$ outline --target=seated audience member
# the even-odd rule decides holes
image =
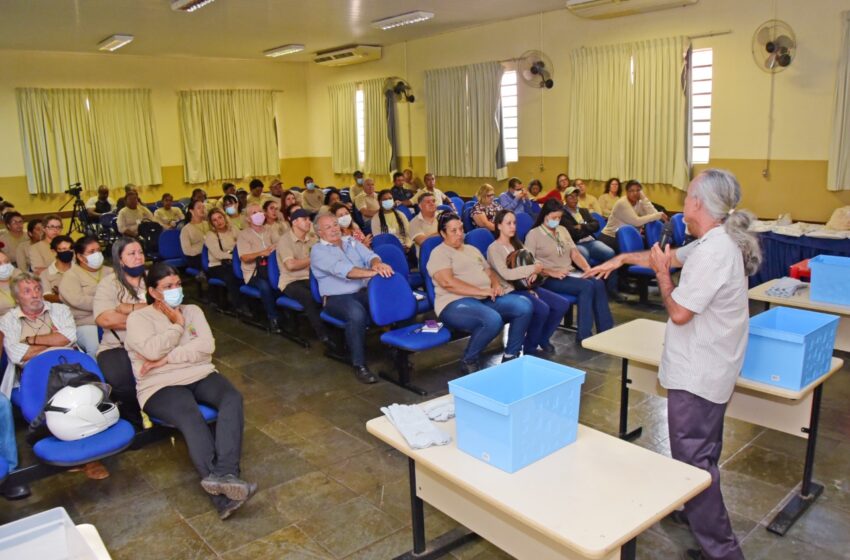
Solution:
[[[289,224],[283,219],[278,203],[272,199],[266,201],[262,206],[265,217],[265,227],[270,231],[272,242],[276,243],[284,233],[289,230]]]
[[[225,197],[229,195],[235,198],[236,196],[236,186],[231,182],[224,182],[222,185],[222,195],[217,202],[217,207],[223,208],[224,201]]]
[[[92,311],[96,325],[102,329],[102,337],[97,350],[97,362],[106,380],[112,387],[111,397],[117,404],[122,417],[135,425],[138,429],[142,429],[142,420],[138,403],[136,399],[135,384],[131,364],[125,347],[127,318],[132,312],[143,309],[147,305],[145,297],[144,266],[145,258],[141,244],[133,238],[121,237],[112,246],[112,262],[113,274],[103,276],[97,286],[92,304]]]
[[[74,258],[73,241],[69,236],[63,235],[59,235],[51,240],[51,249],[55,257],[53,261],[41,274],[42,288],[45,300],[55,303],[62,303],[59,297],[59,286],[62,276],[71,269]]]
[[[231,225],[237,230],[241,230],[245,228],[244,216],[240,210],[240,203],[236,196],[232,195],[225,195],[223,199],[222,207]]]
[[[424,187],[418,191],[414,198],[418,198],[418,195],[427,192],[435,197],[435,205],[438,206],[445,204],[451,204],[450,200],[440,189],[436,188],[436,179],[434,173],[426,173],[424,177]]]
[[[184,253],[188,266],[196,269],[201,270],[202,266],[201,254],[204,246],[204,241],[208,228],[206,217],[206,211],[204,201],[199,199],[190,202],[187,214],[189,221],[180,229],[180,243],[183,254]]]
[[[133,191],[137,191],[136,185],[129,183],[124,186],[124,196],[120,197],[116,202],[115,211],[118,212],[125,207],[126,203],[126,195]]]
[[[271,199],[277,202],[279,208],[283,208],[283,198],[285,191],[282,183],[280,179],[274,179],[271,183],[269,187],[269,195]]]
[[[365,178],[363,186],[363,192],[358,195],[354,202],[355,207],[361,214],[364,220],[368,222],[377,214],[381,207],[377,194],[375,192],[375,186],[373,178]]]
[[[27,239],[21,242],[18,246],[16,252],[16,260],[17,268],[23,272],[29,272],[31,269],[29,254],[32,247],[44,238],[44,226],[41,219],[30,219],[27,224]]]
[[[286,216],[285,215],[286,210],[291,206],[296,205],[301,206],[301,202],[300,193],[290,190],[286,190],[288,191],[284,191],[280,208],[282,215]]]
[[[611,214],[615,203],[620,199],[621,193],[621,186],[618,178],[611,178],[606,182],[604,192],[598,199],[599,206],[601,215],[607,219]]]
[[[118,212],[117,219],[117,228],[120,233],[125,236],[136,237],[138,234],[138,226],[144,221],[154,221],[152,213],[139,200],[139,194],[135,191],[130,191],[125,198],[125,206]]]
[[[498,197],[498,203],[502,209],[511,210],[516,214],[521,213],[534,214],[534,208],[531,200],[520,179],[514,177],[509,180],[508,185],[508,190]]]
[[[14,267],[5,253],[0,252],[0,318],[16,306],[15,301],[11,291],[11,283],[14,278],[21,274],[20,270]]]
[[[470,217],[473,223],[476,227],[485,228],[492,232],[495,231],[494,219],[499,210],[501,210],[498,200],[495,196],[495,190],[490,184],[484,184],[478,190],[477,195],[477,203],[471,208]]]
[[[31,245],[28,249],[28,255],[30,266],[35,274],[40,275],[44,272],[55,259],[55,255],[51,247],[51,243],[53,239],[61,234],[62,222],[60,217],[56,215],[48,215],[43,220],[44,236],[42,240]]]
[[[405,215],[395,209],[395,201],[392,194],[389,190],[382,190],[378,195],[379,201],[381,205],[381,211],[371,219],[371,230],[373,235],[386,234],[388,233],[394,235],[401,243],[405,251],[409,251],[413,243],[409,237],[410,225]]]
[[[276,304],[277,290],[269,283],[268,266],[268,257],[275,249],[275,245],[272,241],[270,230],[265,227],[265,215],[259,205],[251,203],[246,209],[247,217],[247,227],[237,235],[237,245],[243,276],[243,282],[260,290],[262,304],[266,313],[269,323],[269,331],[280,334],[279,317]]]
[[[593,235],[599,230],[599,222],[594,218],[589,210],[578,206],[579,192],[578,187],[569,187],[566,192],[563,216],[560,224],[566,228],[577,248],[586,260],[590,259],[596,263],[600,263],[612,258],[615,254],[611,248],[602,242],[595,239]]]
[[[162,225],[163,229],[172,229],[178,226],[179,223],[185,220],[185,216],[183,212],[180,208],[173,205],[173,196],[168,193],[164,193],[161,200],[162,206],[156,209],[153,215],[156,222]]]
[[[22,215],[16,211],[12,210],[3,214],[3,221],[7,229],[0,234],[0,246],[2,246],[1,252],[5,253],[9,260],[15,265],[17,261],[17,250],[20,245],[28,239],[24,232],[24,221]]]
[[[304,312],[314,332],[319,340],[326,344],[329,340],[327,332],[323,322],[320,317],[321,308],[313,299],[309,280],[310,268],[310,250],[319,239],[313,231],[313,225],[306,210],[298,209],[290,215],[291,229],[280,238],[277,244],[276,255],[280,273],[278,288],[283,294],[299,302],[304,308]]]
[[[337,203],[344,204],[349,207],[352,206],[348,203],[342,203],[340,193],[338,189],[331,187],[326,192],[323,200],[323,204],[319,210],[319,214],[329,213],[331,206]]]
[[[417,177],[415,175],[412,169],[407,168],[402,171],[404,178],[404,187],[414,195],[418,192],[424,188],[423,182]]]
[[[377,382],[377,378],[368,368],[365,357],[365,334],[370,318],[367,286],[369,280],[377,274],[387,278],[393,274],[392,268],[382,262],[378,256],[351,237],[343,237],[336,218],[329,214],[318,216],[315,226],[320,242],[313,245],[310,255],[311,270],[318,283],[319,291],[324,300],[324,308],[330,315],[346,322],[345,337],[350,351],[355,376],[358,381],[369,384]]]
[[[556,187],[543,196],[539,196],[536,200],[542,206],[547,200],[555,200],[561,203],[564,203],[564,194],[566,190],[570,185],[570,180],[567,174],[561,173],[556,178]]]
[[[295,203],[287,207],[282,213],[283,219],[288,222],[292,213],[297,210],[302,209],[301,204]]]
[[[88,199],[85,205],[88,215],[92,218],[99,219],[102,214],[104,214],[115,211],[118,208],[116,204],[109,195],[109,188],[104,185],[100,185],[97,191],[97,195]]]
[[[532,179],[528,185],[528,190],[529,200],[536,201],[538,197],[542,195],[543,187],[541,181],[538,179]]]
[[[209,214],[208,218],[209,224],[209,231],[205,234],[204,241],[208,254],[208,277],[224,281],[226,285],[230,307],[235,310],[241,308],[240,302],[241,298],[239,290],[240,284],[233,271],[232,256],[233,249],[236,245],[238,231],[228,219],[223,211],[219,208],[214,208]]]
[[[395,172],[392,177],[393,185],[390,190],[391,195],[396,204],[410,207],[414,206],[412,199],[414,192],[408,189],[405,183],[403,172]]]
[[[349,196],[353,203],[357,196],[363,192],[364,177],[362,171],[356,170],[353,174],[354,183],[349,187]]]
[[[261,180],[255,178],[250,181],[249,185],[250,195],[247,196],[246,201],[246,206],[252,204],[256,204],[261,207],[263,203],[271,198],[270,195],[263,193],[264,184]]]
[[[582,271],[590,271],[590,266],[574,244],[568,231],[560,224],[563,212],[561,203],[550,199],[544,205],[532,229],[526,237],[525,246],[544,267],[543,273],[548,277],[541,286],[557,293],[577,296],[578,320],[576,340],[580,342],[592,335],[593,325],[595,321],[597,334],[613,327],[613,319],[610,311],[604,282],[598,279],[588,279],[571,276],[574,262]]]
[[[599,238],[603,242],[615,251],[620,252],[616,237],[616,233],[622,225],[629,225],[639,228],[650,222],[658,220],[667,221],[667,215],[657,210],[643,193],[641,184],[635,180],[631,180],[626,185],[626,196],[616,202],[609,217],[608,221]]]
[[[246,209],[248,204],[248,192],[241,188],[236,189],[236,197],[238,201],[239,205],[239,213],[244,215]]]
[[[578,204],[580,208],[587,209],[598,214],[601,214],[601,209],[599,205],[597,197],[588,193],[585,183],[582,179],[575,179],[575,185],[579,190],[579,199]]]
[[[146,413],[177,428],[185,439],[191,460],[202,478],[201,487],[209,494],[221,519],[227,519],[257,491],[257,485],[240,479],[240,463],[244,422],[242,396],[224,376],[217,372],[211,360],[216,344],[202,310],[196,305],[182,304],[183,294],[178,270],[161,262],[153,265],[147,275],[147,300],[150,305],[130,316],[127,321],[126,345],[132,364],[139,404]],[[198,403],[210,405],[219,411],[214,433],[199,411]]]
[[[76,263],[66,272],[62,275],[58,287],[58,292],[61,299],[70,309],[77,327],[77,342],[81,349],[92,357],[96,358],[99,345],[98,332],[94,314],[94,299],[97,288],[101,280],[113,274],[112,269],[103,267],[104,258],[97,238],[93,236],[87,236],[77,240],[73,245],[73,253],[76,258]]]
[[[531,302],[533,307],[533,315],[529,324],[523,347],[524,354],[553,353],[555,349],[550,340],[572,304],[559,294],[539,287],[535,288],[519,290],[515,293],[526,296]],[[511,254],[525,248],[516,236],[516,217],[511,211],[503,210],[496,214],[495,222],[498,233],[497,239],[488,246],[487,261],[502,280],[501,285],[505,294],[515,290],[512,282],[524,280],[526,285],[532,284],[542,275],[543,265],[538,263],[512,268],[508,266],[507,260]]]
[[[206,211],[208,211],[216,205],[212,201],[208,200],[206,191],[200,188],[195,188],[197,189],[193,189],[190,199],[190,203],[199,200],[203,202]]]
[[[6,461],[10,472],[14,471],[17,467],[18,463],[18,459],[15,430],[15,425],[13,416],[12,405],[8,397],[0,393],[0,457]],[[31,492],[27,485],[21,485],[11,486],[7,485],[4,489],[2,495],[8,500],[14,500],[23,499],[30,496]],[[0,348],[0,355],[2,355],[2,348]],[[0,339],[2,339],[2,333],[0,333]],[[0,346],[2,346],[2,340],[0,340]]]
[[[409,223],[409,236],[416,246],[417,256],[419,252],[419,248],[428,238],[438,236],[437,225],[437,209],[436,196],[424,188],[417,198],[417,203],[419,207],[420,211]]]
[[[312,177],[306,176],[304,180],[305,191],[301,195],[301,204],[302,208],[312,214],[316,214],[321,207],[324,199],[324,192],[315,183]]]
[[[342,237],[350,236],[367,247],[370,247],[373,235],[371,234],[365,235],[357,224],[353,220],[351,213],[347,207],[341,203],[335,203],[331,208],[331,214],[336,217],[342,233]]]
[[[512,293],[504,294],[501,279],[474,246],[464,244],[464,233],[461,220],[455,213],[444,212],[438,220],[438,230],[444,241],[432,251],[426,270],[433,280],[435,292],[435,314],[449,329],[470,333],[470,338],[461,362],[461,371],[465,374],[476,371],[479,367],[480,352],[503,330],[505,323],[510,323],[507,343],[502,361],[508,361],[519,356],[532,316],[533,309],[530,301],[525,297]]]

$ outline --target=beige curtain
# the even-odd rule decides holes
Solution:
[[[17,103],[28,188],[31,194],[61,193],[71,184],[79,181],[86,190],[95,190],[100,183],[115,187],[130,182],[144,185],[161,183],[161,165],[149,90],[43,89],[24,88],[16,90]]]
[[[352,82],[328,87],[330,100],[332,144],[332,162],[333,172],[337,174],[352,174],[358,167],[356,116],[356,82]]]
[[[395,166],[392,160],[392,151],[388,136],[388,123],[386,105],[386,99],[383,86],[386,78],[377,78],[364,81],[362,85],[364,97],[364,122],[365,152],[364,173],[386,175],[393,171]]]
[[[573,76],[570,107],[569,148],[570,172],[572,176],[602,180],[615,176],[634,177],[644,182],[669,184],[685,190],[688,182],[687,145],[687,98],[681,84],[684,55],[688,47],[685,37],[675,37],[633,43],[576,49],[571,56]]]
[[[499,113],[501,79],[504,69],[499,62],[486,62],[465,66],[430,70],[426,71],[425,85],[428,141],[427,146],[428,170],[439,175],[461,177],[491,177],[497,174],[497,151],[501,149]]]
[[[178,92],[178,111],[182,137],[184,158],[184,178],[187,183],[198,183],[214,180],[261,175],[278,175],[280,170],[275,125],[274,92],[262,90],[203,90]]]
[[[836,88],[835,93],[832,142],[828,164],[828,189],[833,191],[844,190],[850,190],[850,12],[843,12],[842,17],[843,26],[842,41],[836,78]]]

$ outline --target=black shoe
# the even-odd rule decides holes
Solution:
[[[553,354],[556,352],[556,348],[550,343],[544,343],[546,344],[541,344],[540,343],[538,352],[540,353],[547,354]]]
[[[357,380],[362,383],[367,384],[372,384],[378,382],[378,378],[369,370],[367,366],[363,365],[361,366],[354,366],[354,374]]]
[[[245,499],[239,500],[228,499],[223,505],[217,508],[219,516],[221,520],[226,520],[252,497],[256,491],[257,485],[252,483],[252,489],[246,497]]]
[[[279,325],[279,324],[278,320],[274,319],[270,319],[269,322],[269,332],[273,334],[280,334],[282,331]]]
[[[460,363],[461,375],[467,375],[479,371],[480,367],[477,361],[466,361],[462,360]]]
[[[3,490],[2,495],[8,500],[19,500],[27,498],[31,495],[31,491],[29,485],[18,485],[14,486],[8,487]]]
[[[687,549],[682,556],[683,560],[707,560],[707,557],[705,557],[700,549]]]
[[[516,355],[503,354],[501,361],[501,363],[505,363],[516,359],[520,356]]]
[[[202,487],[207,493],[214,495],[224,495],[231,500],[245,500],[256,491],[257,487],[256,483],[249,483],[240,479],[232,474],[221,476],[210,474],[200,482]]]

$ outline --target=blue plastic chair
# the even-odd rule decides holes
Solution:
[[[639,232],[635,227],[628,225],[622,225],[617,232],[617,239],[619,248],[621,253],[639,252],[644,250],[644,242]],[[654,269],[648,267],[633,265],[629,265],[626,269],[626,274],[632,276],[637,279],[641,303],[647,303],[648,299],[648,291],[649,281],[655,277]]]
[[[412,275],[409,270],[409,266],[405,255],[395,247],[391,245],[383,245],[374,249],[375,253],[398,274],[408,280],[408,285],[412,292],[417,288],[423,286],[424,282],[421,274],[416,272],[416,279],[419,285],[414,285]],[[417,313],[423,313],[432,308],[424,292],[419,292],[424,298],[417,300]]]
[[[46,464],[61,466],[74,466],[98,460],[121,452],[131,444],[135,436],[135,431],[130,423],[120,418],[117,423],[100,433],[75,441],[63,441],[53,436],[46,437],[33,444],[33,452],[40,461]],[[21,376],[20,397],[21,413],[26,421],[30,422],[38,416],[45,406],[48,378],[51,367],[57,364],[62,357],[69,363],[77,363],[98,376],[103,381],[103,376],[94,359],[84,353],[74,350],[65,348],[48,350],[34,357],[25,365]]]
[[[526,213],[516,214],[516,236],[523,243],[528,233],[533,227],[534,220],[532,216]]]
[[[259,289],[244,283],[244,278],[241,266],[241,262],[238,251],[238,247],[234,246],[232,263],[234,275],[240,282],[240,286],[239,290],[241,294],[253,299],[260,300],[261,296]]]
[[[599,222],[599,228],[593,235],[593,237],[598,239],[601,234],[603,229],[607,226],[607,219],[600,214],[594,212],[590,215]]]
[[[176,268],[183,268],[188,266],[180,244],[180,231],[177,229],[164,230],[159,237],[158,244],[158,252],[160,260]]]
[[[460,216],[462,213],[465,204],[463,200],[458,196],[450,196],[449,199],[454,207],[453,211],[457,213]]]
[[[209,271],[209,260],[208,249],[206,245],[202,249],[201,259],[202,265],[202,270],[207,274],[209,286],[215,286],[225,288],[226,286],[225,281],[219,278],[210,277],[208,273]]]
[[[401,205],[400,205],[395,208],[399,211],[409,220],[412,220],[415,215],[415,214],[409,207]]]
[[[660,241],[660,240],[664,225],[662,221],[656,220],[657,221],[650,222],[645,225],[646,244],[647,248],[651,248],[656,243]]]
[[[397,247],[404,254],[404,248],[399,239],[395,235],[388,233],[382,233],[380,234],[374,235],[371,245],[373,251],[378,247],[386,244]]]
[[[477,248],[486,260],[487,256],[487,250],[489,246],[495,239],[493,235],[489,230],[482,228],[477,228],[465,235],[464,242]]]
[[[419,268],[424,280],[427,295],[432,307],[435,302],[435,294],[433,280],[427,269],[428,261],[433,250],[442,243],[442,238],[438,237],[432,237],[427,239],[420,247],[419,262]]]
[[[454,206],[449,204],[442,204],[437,207],[437,211],[440,212],[452,212],[452,213],[456,212],[456,210]]]
[[[459,198],[459,194],[454,191],[445,191],[444,194],[447,197],[451,198],[455,198],[455,197]]]
[[[279,285],[280,273],[279,265],[277,259],[276,251],[269,256],[268,274],[269,272],[269,280],[272,285],[276,287]],[[296,300],[295,300],[282,294],[276,299],[276,306],[296,312],[303,312],[304,310],[303,306]]]
[[[672,216],[671,220],[673,224],[673,228],[674,246],[683,246],[686,241],[686,226],[683,213],[679,213]]]
[[[474,201],[467,201],[463,206],[462,211],[460,215],[463,225],[465,232],[469,232],[476,228],[475,224],[471,217],[471,213],[473,206],[477,203]]]

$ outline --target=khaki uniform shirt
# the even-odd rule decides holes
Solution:
[[[524,246],[535,256],[535,262],[539,262],[547,269],[569,272],[573,270],[571,251],[575,249],[575,245],[568,231],[562,226],[558,226],[554,233],[541,225],[531,230],[527,235]]]
[[[303,240],[299,240],[293,232],[291,230],[281,237],[277,244],[276,251],[276,256],[280,271],[280,275],[278,287],[282,292],[290,282],[301,280],[309,280],[310,267],[307,266],[302,269],[294,271],[288,270],[285,264],[288,260],[309,258],[311,249],[314,244],[318,242],[318,238],[313,231],[309,231]]]
[[[274,245],[271,239],[271,232],[265,227],[261,232],[257,232],[249,227],[239,233],[237,237],[237,245],[244,282],[247,284],[255,272],[256,266],[256,262],[246,262],[241,260],[241,256],[251,253],[255,253]]]
[[[265,227],[269,230],[271,237],[272,243],[275,244],[280,240],[283,235],[287,233],[291,229],[286,221],[282,219],[277,219],[279,220],[271,224],[266,223]]]
[[[399,211],[388,213],[383,213],[387,227],[387,232],[397,237],[405,248],[409,247],[412,243],[410,235],[410,224],[405,216]],[[378,235],[382,233],[379,213],[374,216],[371,220],[371,231],[374,236]],[[399,218],[404,228],[403,234],[399,225]]]
[[[324,194],[322,190],[318,188],[311,190],[306,190],[302,192],[302,207],[309,212],[316,214],[323,204],[324,198]]]
[[[364,192],[362,192],[354,199],[355,207],[359,210],[366,208],[372,211],[378,211],[381,207],[376,194],[368,195]]]
[[[262,209],[262,205],[268,200],[272,200],[272,196],[266,193],[262,193],[256,197],[249,193],[246,200],[246,206],[252,204],[258,204]]]
[[[635,227],[641,227],[647,223],[661,219],[662,213],[657,211],[650,201],[644,197],[633,206],[626,197],[622,197],[614,205],[605,228],[601,233],[611,237],[616,237],[616,233],[622,225],[631,225]]]
[[[28,249],[28,256],[31,269],[46,269],[55,260],[56,256],[50,248],[50,243],[46,240],[41,241],[30,245]]]
[[[58,289],[61,279],[65,273],[65,272],[58,269],[56,265],[55,259],[40,276],[42,288],[44,294],[53,293],[58,293]]]
[[[31,240],[28,238],[17,245],[15,262],[18,269],[25,272],[29,272],[31,269],[29,255],[29,250],[32,245]]]
[[[206,222],[199,223],[201,224],[187,223],[181,228],[180,235],[180,245],[185,256],[197,256],[201,254],[204,244],[205,236],[208,230],[208,226]]]
[[[140,202],[134,210],[126,206],[120,210],[117,216],[117,228],[120,233],[135,236],[138,232],[138,227],[141,222],[145,220],[154,220],[153,214],[145,207]]]
[[[12,275],[8,281],[0,284],[0,317],[10,310],[16,307],[17,305],[11,293],[11,280],[21,274],[20,270],[15,269],[12,274]],[[2,375],[1,371],[0,375]]]
[[[0,241],[3,245],[2,252],[7,255],[7,256],[13,264],[17,264],[17,249],[20,244],[28,240],[28,236],[24,233],[17,237],[13,236],[9,231],[4,231],[0,236]]]
[[[222,265],[222,260],[232,260],[232,253],[233,249],[236,245],[236,241],[238,230],[231,228],[221,234],[214,231],[210,231],[205,235],[204,242],[208,251],[208,259],[210,268]]]
[[[113,310],[121,303],[136,304],[146,303],[145,295],[146,291],[144,280],[140,282],[138,291],[135,295],[130,293],[119,281],[116,276],[112,274],[103,278],[98,284],[95,293],[92,306],[93,315],[96,320],[99,315],[106,311]],[[126,336],[125,330],[103,329],[103,335],[97,353],[110,349],[121,347]]]
[[[170,229],[176,226],[177,223],[185,219],[185,214],[178,208],[173,206],[168,210],[163,207],[157,209],[153,215],[155,220],[159,223],[166,229]]]
[[[70,308],[77,325],[95,325],[95,318],[93,314],[93,308],[94,298],[98,285],[102,279],[108,277],[113,274],[113,270],[105,266],[94,272],[88,271],[75,263],[67,272],[63,274],[58,286],[60,298]]]
[[[497,273],[501,280],[501,284],[505,293],[515,290],[513,286],[510,282],[527,278],[533,274],[535,270],[535,265],[530,265],[520,266],[512,269],[507,266],[507,257],[515,250],[495,241],[489,245],[487,252],[487,259],[488,263]]]
[[[464,244],[458,250],[442,243],[433,250],[427,265],[427,271],[432,277],[441,270],[450,269],[455,277],[462,281],[481,289],[489,289],[491,285],[490,277],[488,272],[490,268],[487,262],[478,250],[474,246]],[[435,312],[438,316],[448,304],[465,297],[474,297],[455,294],[446,290],[434,280],[435,298]]]
[[[584,198],[579,197],[577,206],[580,208],[584,208],[597,213],[601,214],[601,209],[597,197],[588,193],[586,193]]]

